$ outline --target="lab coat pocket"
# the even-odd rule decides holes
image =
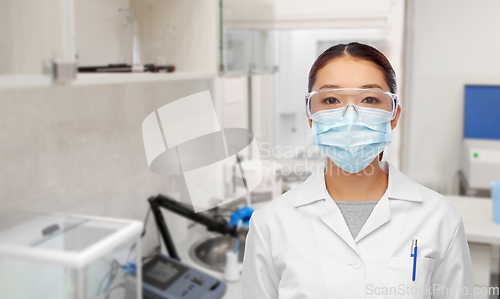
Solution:
[[[413,257],[394,257],[389,259],[388,264],[388,287],[387,298],[397,298],[418,299],[431,298],[431,278],[434,268],[435,260],[427,257],[417,257],[415,276],[415,281],[412,280],[413,272]]]

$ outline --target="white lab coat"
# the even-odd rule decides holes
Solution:
[[[242,275],[242,295],[244,299],[359,298],[473,298],[473,295],[464,295],[459,292],[473,292],[474,283],[470,255],[461,216],[456,208],[443,196],[411,180],[388,162],[382,161],[381,167],[389,176],[388,188],[354,240],[337,205],[332,199],[327,200],[323,169],[313,174],[302,184],[270,202],[253,213],[246,241]],[[410,255],[412,238],[418,241],[416,280],[412,282],[413,259]]]

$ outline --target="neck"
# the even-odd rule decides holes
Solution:
[[[388,176],[380,167],[377,157],[365,169],[357,173],[349,173],[343,170],[335,164],[328,158],[326,163],[325,178],[326,187],[333,200],[340,201],[376,201],[380,199],[386,191],[388,183]]]

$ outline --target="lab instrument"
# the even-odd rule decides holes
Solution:
[[[234,250],[228,250],[226,253],[226,262],[224,272],[224,279],[229,282],[234,282],[240,280],[240,269],[238,261],[238,253],[233,251]]]
[[[140,250],[140,235],[142,228],[142,222],[128,220],[60,214],[46,214],[22,212],[10,212],[0,214],[0,298],[30,299],[35,298],[65,299],[124,298],[137,299],[142,298],[142,290],[140,280],[141,255]]]
[[[496,181],[500,181],[500,130],[498,129],[500,116],[500,86],[465,85],[463,141],[462,152],[461,189],[461,194],[490,197],[490,182]]]
[[[179,261],[181,261],[171,237],[171,236],[164,217],[161,211],[161,207],[167,209],[179,215],[204,225],[208,230],[224,234],[243,239],[245,238],[248,231],[248,226],[232,226],[223,218],[215,218],[208,215],[204,212],[194,212],[193,207],[187,204],[176,201],[164,195],[160,194],[148,199],[158,229],[164,242],[166,248],[170,257]]]
[[[174,200],[164,195],[160,194],[148,199],[158,228],[165,244],[167,250],[170,257],[163,255],[156,256],[154,261],[150,262],[144,266],[143,285],[144,293],[152,299],[163,299],[192,298],[203,299],[220,298],[224,293],[227,287],[226,283],[185,264],[181,262],[163,215],[160,208],[164,208],[206,226],[209,231],[214,231],[232,236],[238,238],[244,238],[248,232],[248,227],[243,225],[242,226],[232,225],[222,218],[217,219],[209,216],[204,212],[195,213],[192,206]],[[195,280],[187,286],[186,275],[198,277],[196,281],[201,279],[207,283],[195,285]],[[161,278],[162,282],[155,281],[153,277],[147,278],[150,271],[152,276],[156,275]],[[250,211],[244,208],[245,216],[247,216]],[[161,262],[166,265],[157,265]],[[180,273],[185,273],[182,278]]]
[[[190,299],[216,299],[221,297],[224,293],[227,287],[225,283],[216,278],[167,256],[160,253],[143,266],[143,288],[144,298],[149,299],[179,299],[183,298]]]
[[[249,225],[249,221],[254,211],[255,210],[248,206],[244,206],[231,214],[230,219],[230,225],[234,227],[235,226],[239,225],[240,221],[242,221],[242,225],[248,226]]]

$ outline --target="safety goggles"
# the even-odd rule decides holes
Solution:
[[[386,122],[395,118],[398,105],[397,95],[393,93],[376,89],[356,88],[326,88],[311,92],[306,95],[306,109],[308,118],[323,123],[335,123],[342,120],[349,107],[352,107],[361,121],[368,124],[373,124]]]

